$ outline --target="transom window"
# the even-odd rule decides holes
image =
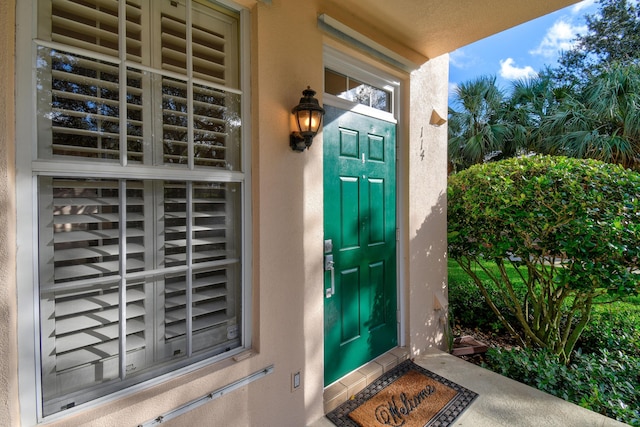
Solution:
[[[35,44],[37,118],[37,153],[33,156],[32,173],[36,177],[38,230],[37,287],[39,298],[42,416],[50,415],[199,361],[235,354],[247,345],[245,332],[243,233],[246,177],[243,164],[238,14],[209,2],[182,0],[40,0],[37,5],[38,32]]]
[[[386,112],[392,112],[392,91],[365,83],[343,74],[334,71],[325,67],[325,92],[343,99],[379,110]]]

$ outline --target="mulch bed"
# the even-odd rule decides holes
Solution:
[[[454,337],[467,336],[472,336],[475,340],[487,345],[490,348],[501,348],[507,350],[520,347],[518,340],[512,337],[507,333],[498,333],[483,331],[478,329],[464,328],[457,326],[454,329]],[[485,360],[485,353],[479,353],[477,354],[464,355],[456,356],[462,359],[480,366]]]

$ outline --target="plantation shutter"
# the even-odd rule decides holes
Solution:
[[[190,85],[185,81],[166,76],[162,76],[162,105],[163,163],[198,166],[239,170],[239,96],[219,88],[234,88],[238,86],[237,58],[232,54],[237,51],[237,22],[199,5],[194,5],[192,16],[192,29],[190,37],[186,26],[186,12],[184,5],[174,2],[163,2],[160,21],[161,42],[160,49],[161,69],[188,75],[190,71],[196,82]],[[191,63],[186,59],[191,51]]]
[[[142,271],[145,266],[145,243],[144,193],[141,182],[130,181],[126,191],[124,182],[116,180],[62,179],[41,177],[40,182],[40,266],[41,307],[43,316],[43,355],[44,381],[45,398],[75,391],[79,388],[119,377],[119,331],[121,315],[118,291],[122,288],[121,255],[126,253],[126,272]],[[139,366],[143,366],[147,346],[146,311],[148,305],[143,284],[133,282],[126,287],[126,349]],[[122,206],[126,206],[125,214],[121,215]]]
[[[233,283],[239,280],[238,236],[228,219],[238,207],[239,201],[232,195],[240,193],[237,185],[196,182],[187,184],[167,181],[164,188],[165,244],[165,262],[167,267],[182,266],[189,258],[191,267],[185,274],[170,275],[166,276],[164,315],[165,322],[164,343],[174,355],[177,350],[183,351],[184,336],[190,327],[193,335],[193,352],[208,346],[238,346],[236,318],[239,301]],[[188,315],[188,289],[191,285],[191,316]],[[193,236],[188,241],[186,236]]]
[[[240,346],[241,292],[241,181],[216,182],[190,178],[189,171],[214,167],[219,176],[240,168],[240,94],[238,86],[237,19],[194,2],[188,18],[184,2],[164,0],[126,0],[124,8],[118,0],[42,0],[38,9],[43,42],[37,46],[38,112],[38,159],[56,162],[92,162],[104,178],[65,176],[43,173],[38,177],[39,265],[43,400],[45,416],[122,388],[118,383],[135,384],[135,376],[149,377],[150,368],[162,373]],[[182,179],[164,181],[166,167],[181,169]],[[126,27],[126,54],[121,53],[119,31]],[[145,174],[136,180],[136,163],[147,167]],[[148,171],[154,167],[158,168],[154,178]],[[125,13],[123,26],[119,13]]]
[[[72,0],[53,0],[49,2],[41,2],[39,6],[40,13],[50,3],[51,40],[60,43],[119,58],[119,0],[98,0],[94,1]],[[126,33],[127,59],[142,63],[142,0],[126,0]]]
[[[120,139],[120,88],[121,84],[118,63],[105,58],[118,58],[118,0],[102,0],[92,3],[79,0],[55,0],[51,2],[41,2],[40,14],[50,13],[50,40],[73,48],[93,51],[106,57],[90,57],[57,48],[39,46],[39,82],[50,91],[50,98],[39,97],[39,111],[51,110],[45,121],[41,119],[40,132],[39,157],[68,156],[100,160],[119,160],[121,154]],[[132,161],[142,161],[142,72],[128,67],[125,81],[127,118],[126,152]],[[126,4],[126,59],[138,62],[142,60],[143,22],[141,2],[128,0]]]

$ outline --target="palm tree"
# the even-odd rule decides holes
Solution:
[[[469,82],[463,83],[456,88],[454,103],[459,109],[449,108],[449,160],[455,170],[461,170],[473,164],[484,162],[496,155],[501,155],[505,148],[505,142],[511,138],[511,129],[503,120],[505,94],[497,87],[495,77],[483,76]]]
[[[572,95],[566,96],[554,111],[544,116],[540,124],[540,137],[537,151],[554,155],[565,155],[571,157],[598,159],[607,162],[620,164],[625,167],[640,170],[640,66],[634,64],[630,65],[613,64],[588,81],[580,91]]]
[[[553,113],[570,92],[571,88],[564,86],[558,86],[548,69],[531,78],[514,81],[511,94],[507,103],[507,111],[505,118],[512,128],[512,134],[513,140],[511,144],[514,148],[529,152],[538,152],[538,141],[543,137],[540,128],[543,118]],[[521,153],[513,152],[515,156]]]

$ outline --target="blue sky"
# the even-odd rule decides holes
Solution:
[[[500,33],[459,49],[450,54],[449,86],[451,92],[457,84],[471,80],[482,75],[496,75],[498,85],[504,89],[508,89],[511,81],[532,76],[546,65],[556,66],[560,50],[570,49],[572,41],[578,33],[586,34],[587,28],[584,21],[584,14],[592,14],[599,9],[596,0],[585,0],[574,5]]]

